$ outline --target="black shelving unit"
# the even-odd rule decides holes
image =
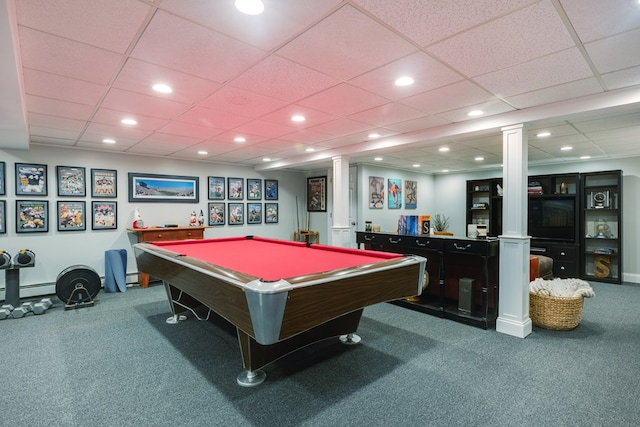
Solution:
[[[582,278],[589,280],[620,284],[622,280],[622,227],[622,176],[621,171],[617,170],[583,174],[582,198],[583,206],[583,230],[581,242]]]

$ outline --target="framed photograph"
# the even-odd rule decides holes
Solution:
[[[233,200],[244,200],[244,178],[228,178],[228,199]]]
[[[16,163],[15,167],[16,195],[27,195],[46,196],[48,183],[47,180],[47,165],[41,164],[36,164]]]
[[[265,200],[278,200],[278,180],[270,179],[265,179],[264,182],[264,196]]]
[[[247,224],[258,224],[262,223],[262,203],[247,203]]]
[[[388,179],[388,209],[400,209],[402,206],[402,179]]]
[[[209,215],[208,224],[209,226],[224,225],[225,223],[225,203],[208,203],[208,209]]]
[[[199,177],[167,175],[133,173],[129,173],[129,202],[148,202],[199,203]]]
[[[92,230],[117,229],[117,202],[113,201],[92,201]]]
[[[247,179],[247,200],[262,200],[262,179]]]
[[[6,193],[6,163],[4,162],[0,162],[0,195],[5,195]]]
[[[77,231],[86,230],[86,205],[84,201],[57,201],[57,231]]]
[[[240,225],[244,224],[244,203],[228,203],[228,225]]]
[[[417,181],[405,180],[404,191],[404,200],[406,209],[417,209]]]
[[[383,177],[369,176],[369,209],[382,209],[384,206],[384,189],[385,187],[384,182],[385,182]]]
[[[4,200],[0,201],[0,234],[2,234],[6,233],[6,203]]]
[[[278,203],[265,203],[265,223],[278,223]]]
[[[326,212],[326,189],[327,177],[325,176],[319,177],[307,178],[307,211],[312,212]]]
[[[220,177],[208,176],[208,200],[225,200],[225,177]]]
[[[49,228],[48,201],[20,200],[16,200],[16,233],[42,232],[47,232]]]
[[[117,171],[109,169],[91,169],[91,195],[95,198],[113,198],[117,197]]]
[[[86,194],[86,178],[85,167],[56,166],[57,176],[57,180],[58,196],[73,196],[84,197]]]

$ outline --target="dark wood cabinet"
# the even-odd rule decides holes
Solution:
[[[358,245],[366,249],[423,256],[427,259],[428,285],[419,298],[408,300],[395,300],[394,304],[426,313],[484,328],[494,328],[497,315],[498,279],[498,261],[499,241],[495,239],[473,239],[450,236],[418,236],[365,232],[356,232]],[[460,293],[461,281],[467,284],[465,299],[468,304],[462,306]]]

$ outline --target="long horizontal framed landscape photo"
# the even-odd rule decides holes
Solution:
[[[187,203],[199,203],[199,177],[168,175],[133,173],[128,173],[129,193],[129,202],[154,202]]]

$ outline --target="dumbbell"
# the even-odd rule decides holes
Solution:
[[[32,310],[34,314],[39,315],[45,313],[47,309],[49,309],[52,305],[53,304],[50,298],[44,298],[39,302],[34,304]]]
[[[3,320],[9,317],[14,308],[13,305],[9,304],[5,304],[0,307],[0,320]]]
[[[33,303],[29,302],[25,302],[20,306],[14,309],[11,313],[11,317],[15,319],[24,317],[28,312],[32,312],[33,310]]]

